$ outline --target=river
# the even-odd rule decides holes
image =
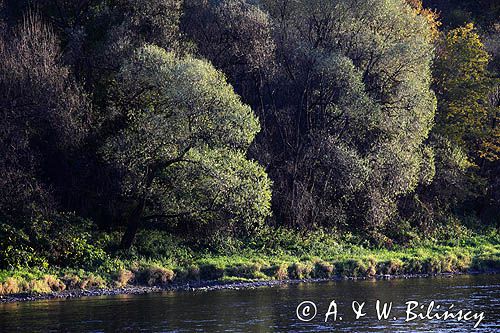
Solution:
[[[369,281],[340,281],[321,283],[306,283],[255,289],[188,292],[169,292],[153,294],[104,297],[94,297],[64,300],[50,300],[22,303],[0,304],[0,332],[208,332],[377,332],[381,331],[402,332],[471,332],[477,320],[471,317],[482,313],[484,317],[475,331],[480,332],[500,332],[500,275],[463,276]],[[425,314],[431,301],[435,302],[431,314],[441,314],[453,304],[450,313],[463,310],[462,315],[469,311],[469,320],[426,318],[407,321],[420,313]],[[379,310],[386,302],[388,307],[392,302],[392,309],[387,319],[378,320],[376,308],[377,300],[381,301]],[[418,307],[407,313],[408,303],[412,301],[419,302]],[[357,319],[353,311],[353,307],[365,315]],[[325,316],[330,308],[331,313],[325,324]]]

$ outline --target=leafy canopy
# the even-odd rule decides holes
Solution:
[[[152,45],[146,45],[137,51],[131,59],[124,64],[116,78],[115,88],[109,113],[125,116],[124,128],[108,140],[102,150],[105,159],[116,166],[122,176],[123,195],[130,200],[131,206],[144,211],[143,219],[170,219],[215,223],[219,220],[231,222],[261,223],[265,217],[269,215],[270,185],[266,175],[261,167],[245,158],[245,152],[259,130],[259,124],[250,107],[241,103],[239,96],[235,94],[222,73],[214,69],[208,62],[190,57],[179,58],[173,53]]]

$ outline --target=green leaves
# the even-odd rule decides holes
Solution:
[[[145,211],[149,215],[158,216],[157,220],[189,220],[208,224],[216,222],[224,227],[235,223],[260,224],[270,213],[270,184],[263,169],[254,162],[248,161],[244,155],[246,150],[259,130],[259,124],[250,107],[241,103],[239,96],[235,94],[222,73],[213,68],[208,62],[190,57],[181,58],[156,46],[146,45],[137,51],[131,59],[125,63],[117,76],[110,113],[126,115],[126,126],[108,141],[102,150],[103,157],[118,168],[123,176],[123,194],[132,200],[146,198],[147,204]]]
[[[397,202],[401,197],[414,191],[420,181],[428,183],[433,174],[429,149],[425,144],[431,129],[436,105],[435,95],[430,88],[433,56],[432,34],[428,19],[399,0],[340,0],[336,1],[324,0],[283,2],[262,0],[263,9],[268,10],[273,21],[276,50],[277,75],[258,96],[245,96],[245,100],[259,100],[266,126],[259,142],[261,149],[259,156],[268,164],[275,187],[274,195],[276,214],[285,225],[307,227],[349,224],[352,228],[362,227],[373,232],[394,220],[398,212]],[[272,92],[265,96],[266,89]]]

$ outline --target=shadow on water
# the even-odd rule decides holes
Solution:
[[[128,332],[144,331],[165,332],[328,332],[336,331],[359,332],[389,331],[396,332],[426,332],[430,331],[451,332],[470,332],[476,321],[465,321],[428,319],[406,322],[406,301],[416,301],[426,306],[433,300],[440,306],[439,312],[446,310],[453,304],[453,312],[460,310],[470,310],[476,313],[484,312],[484,319],[476,331],[481,332],[500,331],[500,275],[480,275],[476,276],[465,276],[378,281],[341,281],[324,283],[292,285],[250,290],[225,290],[202,292],[174,292],[133,296],[128,295],[61,300],[52,300],[0,305],[0,332],[16,332],[20,331],[39,332]],[[297,318],[296,309],[302,301],[313,301],[317,309],[317,316],[309,322],[302,322]],[[376,300],[394,303],[389,320],[378,321],[375,308]],[[354,300],[367,303],[364,308],[365,316],[356,320],[350,305]],[[323,322],[332,299],[336,301],[338,309],[338,320],[334,323],[332,315],[327,323]]]

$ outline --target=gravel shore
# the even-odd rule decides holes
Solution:
[[[26,293],[8,295],[0,296],[0,303],[10,303],[54,299],[66,299],[82,297],[114,296],[119,295],[135,295],[176,291],[192,292],[196,291],[200,292],[218,290],[230,290],[251,289],[284,285],[304,283],[320,283],[343,280],[340,278],[335,278],[333,279],[313,279],[291,280],[275,280],[263,281],[241,282],[207,281],[199,281],[183,284],[161,287],[131,286],[123,288],[107,289],[79,290],[69,290],[44,294]],[[452,277],[459,274],[438,274],[436,275],[422,274],[416,275],[380,275],[373,278],[378,280],[387,279],[396,279],[425,278],[433,276],[437,276]],[[367,278],[345,278],[351,280],[362,280]],[[478,274],[475,272],[469,272],[469,274]]]

